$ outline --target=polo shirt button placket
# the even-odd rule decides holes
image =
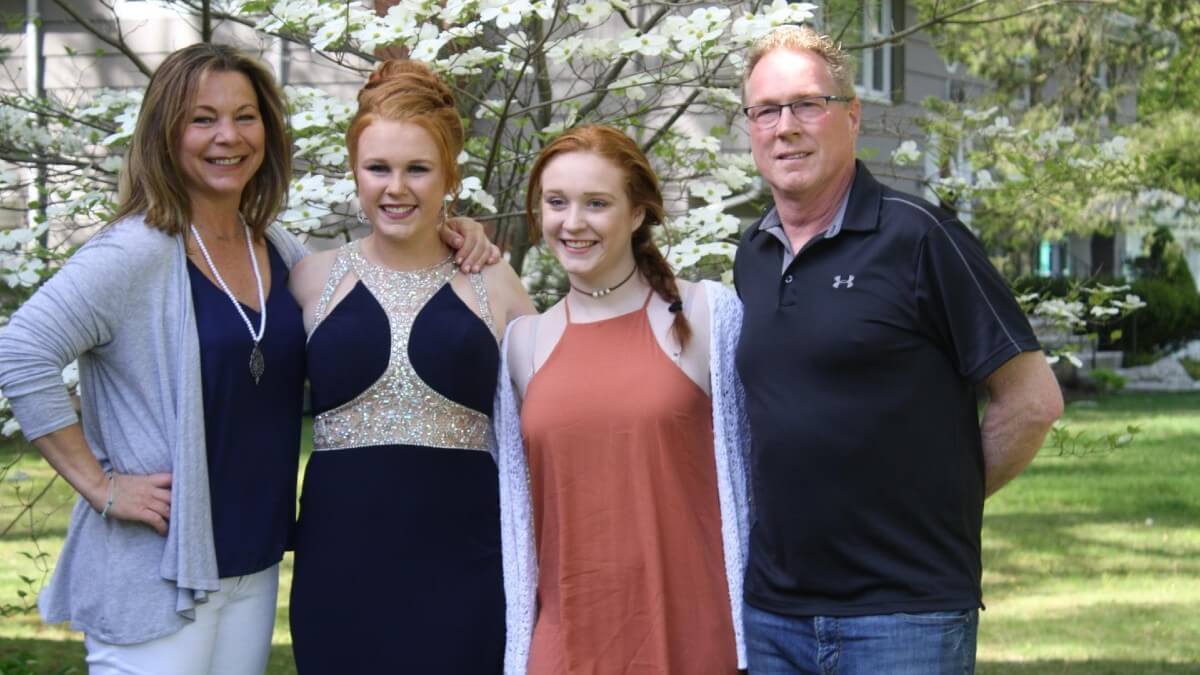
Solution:
[[[785,273],[781,279],[782,283],[778,288],[778,308],[795,304],[795,298],[792,292],[788,290],[794,279],[793,273]]]

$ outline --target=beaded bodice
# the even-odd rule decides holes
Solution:
[[[374,297],[387,316],[390,329],[389,363],[380,378],[359,395],[342,405],[317,415],[313,424],[314,450],[332,450],[366,446],[399,444],[462,449],[489,450],[491,437],[490,421],[487,415],[446,398],[422,380],[409,361],[409,340],[415,319],[432,297],[455,276],[457,270],[451,258],[425,269],[402,272],[371,263],[362,255],[358,242],[352,242],[340,250],[315,313],[314,332],[324,318],[329,300],[337,286],[347,274],[353,273]],[[468,276],[477,296],[483,321],[494,335],[485,286],[479,273]]]

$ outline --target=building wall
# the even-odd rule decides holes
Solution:
[[[943,99],[960,98],[966,103],[986,90],[984,83],[962,73],[962,68],[951,70],[936,50],[928,34],[920,32],[906,39],[902,47],[904,67],[901,84],[893,82],[893,90],[899,93],[890,100],[867,97],[863,99],[863,124],[858,145],[865,162],[875,175],[896,189],[930,198],[924,184],[928,169],[922,161],[907,167],[896,167],[891,162],[891,154],[903,141],[914,140],[923,151],[927,151],[925,135],[916,122],[925,113],[920,103],[928,97]],[[916,10],[907,6],[903,26],[917,22]]]
[[[50,0],[38,0],[44,35],[45,87],[50,91],[60,93],[104,87],[118,88],[144,87],[148,78],[131,66],[125,56],[89,32]],[[72,5],[83,18],[111,35],[116,35],[119,26],[131,49],[152,69],[174,50],[200,41],[200,31],[197,19],[138,0],[115,0],[115,13],[96,0],[75,0]],[[368,70],[360,61],[350,64],[365,69],[361,77],[306,50],[258,33],[251,28],[232,21],[214,21],[214,40],[233,44],[257,56],[272,66],[283,84],[305,84],[322,87],[337,95],[353,95]],[[7,77],[0,81],[0,88],[24,82],[25,42],[23,32],[0,32],[0,47],[12,49],[12,56],[6,59]],[[25,0],[0,0],[0,13],[8,15],[25,14]]]

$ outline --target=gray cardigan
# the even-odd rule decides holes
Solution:
[[[194,619],[194,606],[219,587],[211,523],[199,347],[183,239],[146,226],[142,217],[132,215],[97,233],[12,316],[10,324],[0,334],[0,386],[27,438],[32,440],[75,423],[77,418],[62,381],[61,369],[78,358],[83,431],[102,468],[135,474],[172,472],[172,500],[168,534],[165,539],[145,525],[101,518],[81,497],[74,506],[66,540],[52,579],[38,599],[43,618],[50,624],[70,620],[72,627],[111,644],[135,644],[174,633]],[[273,224],[266,234],[289,267],[307,253],[296,239]]]

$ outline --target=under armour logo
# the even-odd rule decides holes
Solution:
[[[843,279],[841,275],[835,275],[832,287],[836,289],[841,288],[853,288],[855,276],[853,275],[848,275],[846,279]]]

